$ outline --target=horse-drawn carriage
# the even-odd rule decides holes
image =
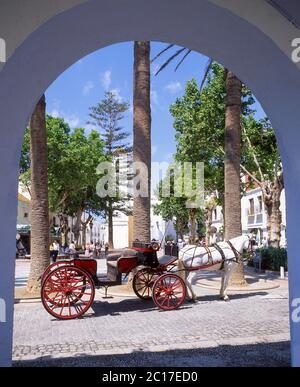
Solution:
[[[122,284],[122,276],[134,272],[132,286],[136,295],[143,300],[153,300],[158,307],[164,310],[173,310],[181,306],[185,299],[188,289],[192,296],[192,300],[197,299],[192,287],[192,276],[199,270],[217,267],[226,266],[225,274],[222,283],[220,294],[224,300],[229,300],[226,292],[233,266],[242,261],[243,257],[242,253],[246,250],[250,256],[253,252],[249,237],[243,235],[226,242],[221,242],[211,247],[202,247],[195,245],[187,246],[181,250],[177,264],[177,257],[166,255],[158,259],[157,255],[160,245],[156,242],[148,243],[134,242],[132,249],[123,250],[119,253],[108,256],[107,265],[107,275],[103,277],[97,275],[97,261],[93,259],[77,258],[70,260],[58,261],[47,268],[42,279],[41,297],[45,309],[53,316],[59,319],[72,319],[82,316],[92,305],[95,294],[95,288],[104,287],[106,292],[109,286]]]
[[[178,308],[184,301],[186,293],[186,287],[184,281],[177,274],[172,273],[177,257],[165,255],[158,260],[157,251],[160,247],[157,242],[148,243],[134,242],[132,249],[127,249],[115,254],[109,255],[107,261],[107,273],[105,277],[97,275],[97,261],[93,259],[81,258],[59,261],[48,266],[42,278],[41,300],[46,310],[53,316],[59,319],[73,319],[82,316],[91,306],[94,300],[95,288],[105,287],[105,295],[109,286],[120,285],[122,281],[122,276],[128,276],[130,272],[135,272],[132,282],[133,290],[138,297],[144,300],[152,299],[159,308],[167,310]]]

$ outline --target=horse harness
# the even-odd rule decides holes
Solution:
[[[241,253],[239,253],[230,241],[227,241],[227,243],[234,254],[234,259],[237,261],[235,262],[239,262]],[[221,269],[222,269],[226,260],[226,258],[223,249],[216,243],[214,243],[213,246],[220,254],[223,262]],[[208,247],[204,246],[206,251],[208,255],[208,260],[210,265],[213,265],[213,260],[211,252]]]
[[[237,264],[239,262],[241,257],[241,253],[238,251],[237,250],[230,241],[227,241],[227,243],[230,247],[234,254],[236,261]]]
[[[230,259],[232,260],[235,260],[237,264],[240,260],[240,258],[241,254],[236,249],[230,241],[225,242],[227,243],[234,254],[234,258]],[[224,252],[220,246],[216,243],[215,243],[211,246],[214,247],[220,253],[222,260],[223,263],[221,268],[219,269],[223,269],[226,258]],[[206,251],[208,258],[208,266],[213,266],[214,264],[212,254],[208,246],[202,246]],[[195,258],[195,251],[192,258],[191,266],[192,266],[194,258]],[[196,245],[195,249],[196,251],[196,247],[197,247]]]

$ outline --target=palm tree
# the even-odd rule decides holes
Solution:
[[[26,290],[31,293],[37,292],[41,285],[41,277],[50,260],[49,255],[49,219],[48,196],[47,156],[47,135],[45,115],[45,96],[43,95],[37,104],[31,117],[30,126],[30,146],[31,168],[31,259],[30,272]]]
[[[229,240],[242,234],[241,217],[241,183],[240,174],[241,152],[241,118],[242,96],[242,82],[230,71],[225,69],[226,96],[225,119],[225,141],[224,172],[224,214],[225,240]],[[235,286],[240,285],[246,285],[243,262],[239,262],[238,266],[231,276],[230,284]]]
[[[133,240],[137,240],[149,242],[151,237],[150,234],[150,228],[151,222],[150,218],[151,198],[151,118],[150,95],[150,42],[134,41],[134,86],[133,109],[133,158],[134,162],[143,162],[147,168],[148,176],[144,176],[147,181],[148,193],[147,197],[134,196],[133,207]]]
[[[227,240],[235,237],[241,235],[242,231],[241,220],[241,191],[240,168],[240,162],[241,154],[240,150],[241,136],[241,117],[242,95],[242,85],[240,80],[230,71],[225,69],[226,98],[225,117],[225,131],[224,146],[225,150],[224,163],[224,184],[225,188],[224,205],[224,217],[225,239]],[[180,48],[163,63],[157,70],[156,75],[158,74],[176,58],[182,56],[175,68],[175,72],[191,52],[191,50],[184,48]],[[245,284],[243,265],[241,262],[231,278],[231,284],[240,285]],[[213,60],[209,59],[201,84],[200,89],[201,91],[212,66]],[[153,61],[172,48],[174,44],[169,44],[154,57]]]

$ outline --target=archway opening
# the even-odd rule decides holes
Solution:
[[[46,96],[48,112],[52,117],[54,125],[60,117],[67,123],[74,134],[74,128],[84,126],[86,136],[93,129],[88,122],[88,108],[94,105],[98,100],[103,98],[105,92],[111,91],[117,100],[121,101],[130,100],[133,93],[129,85],[133,83],[127,80],[132,74],[132,56],[128,63],[128,69],[124,72],[125,59],[122,70],[124,73],[118,78],[117,69],[112,67],[112,63],[118,63],[110,51],[116,49],[114,45],[81,59],[57,79],[46,92]],[[175,117],[170,116],[168,123],[161,124],[170,104],[174,104],[177,98],[183,97],[187,90],[186,84],[195,75],[199,77],[200,69],[205,70],[205,64],[208,58],[201,58],[198,53],[196,57],[201,64],[194,65],[195,57],[190,59],[193,70],[185,70],[183,74],[176,74],[174,80],[174,72],[169,70],[163,78],[155,77],[152,86],[152,102],[153,132],[153,153],[160,157],[153,161],[160,162],[167,161],[165,156],[170,154],[172,149],[164,149],[165,155],[159,147],[163,143],[161,136],[161,127],[171,127],[172,132],[167,133],[164,142],[171,140],[175,133],[172,123]],[[253,191],[250,183],[247,194],[250,198],[246,198],[246,203],[243,209],[247,213],[243,231],[245,233],[253,231],[254,225],[260,224],[266,233],[266,222],[263,226],[259,216],[263,216],[264,209],[260,207],[260,194],[254,195],[255,203],[252,209]],[[216,206],[214,210],[214,220],[211,226],[212,238],[222,238],[222,220],[219,216],[222,212],[221,208]],[[252,293],[243,292],[235,298],[245,300],[249,299],[253,309],[255,304],[251,299],[263,295],[264,291],[261,289]],[[128,50],[127,55],[132,55],[132,43],[123,43],[116,50],[126,57],[124,46]],[[204,282],[200,280],[200,285],[204,290],[215,280],[210,275]],[[127,306],[122,307],[123,312],[128,312],[132,309],[142,307],[133,301],[131,306],[129,301]],[[96,317],[102,316],[101,302],[95,302]],[[129,105],[129,118],[125,123],[125,127],[131,128],[132,113]],[[152,48],[154,53],[165,46],[159,43],[154,43]],[[255,119],[263,118],[263,112],[259,104],[255,102],[259,112]],[[43,319],[44,331],[49,331],[53,328]],[[259,240],[260,234],[255,233],[256,242],[261,244],[263,236]],[[282,314],[287,324],[286,306],[285,304]],[[214,299],[212,288],[205,297]],[[18,322],[15,326],[17,341],[19,337]],[[70,229],[69,242],[73,239],[72,225]],[[98,232],[94,229],[93,233],[95,240],[99,237]],[[120,225],[116,225],[116,235],[120,234]],[[20,348],[27,343],[16,342]],[[100,67],[97,71],[85,70],[92,67],[94,69]],[[175,144],[171,144],[174,153],[176,148]],[[152,227],[157,226],[157,220],[155,219]],[[111,62],[107,61],[110,56],[114,58]],[[157,70],[155,61],[152,70]],[[201,80],[199,78],[197,87],[200,87]],[[115,247],[127,247],[121,244]],[[174,337],[180,332],[173,332]],[[241,352],[246,349],[241,345]],[[107,55],[106,60],[100,57]],[[244,310],[250,306],[245,304]],[[161,103],[166,99],[165,106]],[[61,100],[56,99],[59,94]],[[140,341],[144,340],[141,334]],[[105,271],[105,266],[100,269]],[[41,341],[41,336],[36,338]],[[266,350],[264,345],[261,350]],[[94,223],[94,228],[97,222],[97,219]],[[250,317],[245,314],[244,318]],[[165,228],[163,234],[167,233]],[[126,243],[129,239],[125,237]],[[239,325],[237,321],[236,330]],[[74,104],[70,103],[71,98]],[[256,218],[252,221],[253,215]],[[78,112],[79,107],[82,111]],[[49,117],[49,126],[51,122]],[[124,78],[125,82],[121,83]],[[85,238],[89,239],[90,235]]]

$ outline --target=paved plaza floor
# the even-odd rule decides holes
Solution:
[[[228,303],[220,300],[216,290],[194,286],[199,300],[195,305],[186,301],[180,309],[173,311],[162,311],[157,309],[152,302],[143,301],[133,297],[112,296],[104,299],[102,291],[97,291],[93,307],[83,318],[67,321],[56,320],[44,310],[41,302],[20,302],[15,304],[14,327],[14,344],[13,358],[15,366],[168,366],[290,366],[289,341],[288,298],[287,281],[279,281],[280,286],[274,289],[232,294]],[[20,283],[21,276],[25,282],[28,271],[28,263],[18,263],[17,268],[16,286]],[[99,272],[105,271],[105,261],[101,260]]]

